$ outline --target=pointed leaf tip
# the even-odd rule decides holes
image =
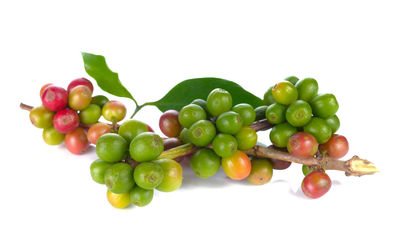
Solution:
[[[120,97],[124,97],[132,99],[136,104],[135,100],[129,91],[124,87],[119,79],[118,73],[111,71],[107,65],[106,61],[104,56],[100,55],[93,54],[85,52],[81,52],[82,55],[85,69],[88,74],[95,79],[99,87],[103,90],[113,95]]]

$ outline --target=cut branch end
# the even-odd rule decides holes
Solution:
[[[344,173],[348,176],[358,176],[375,174],[375,173],[379,172],[379,171],[373,163],[367,160],[359,158],[358,156],[354,156],[354,157],[347,161],[346,162],[346,166],[348,167],[348,171]]]

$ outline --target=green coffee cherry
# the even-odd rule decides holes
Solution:
[[[205,100],[201,99],[196,99],[192,101],[191,104],[195,104],[200,106],[201,107],[205,110],[207,109],[206,102]]]
[[[265,105],[264,106],[260,106],[255,109],[256,116],[255,120],[261,120],[266,118],[265,113],[266,115],[266,109],[269,107]]]
[[[287,110],[285,115],[286,119],[292,126],[296,127],[300,127],[304,126],[310,122],[312,115],[312,110],[310,105],[306,102],[302,100],[297,100],[289,106]]]
[[[242,104],[238,104],[233,107],[232,110],[233,111],[239,114],[243,121],[243,125],[248,126],[252,124],[255,121],[256,115],[254,108],[249,104],[243,103]]]
[[[90,171],[92,179],[96,182],[100,184],[105,184],[105,178],[104,180],[105,171],[114,164],[99,159],[92,162],[92,163],[90,167]]]
[[[191,104],[195,104],[198,105],[204,109],[207,115],[207,119],[211,117],[211,115],[208,111],[207,108],[206,101],[202,99],[196,99],[192,101]]]
[[[243,151],[248,150],[252,148],[256,145],[258,137],[256,131],[251,127],[247,126],[243,126],[239,132],[235,135],[235,137],[238,143],[238,149]]]
[[[61,144],[64,140],[65,136],[65,134],[60,133],[53,127],[49,127],[51,128],[45,128],[43,131],[42,136],[44,141],[49,145],[57,145]]]
[[[181,132],[180,133],[179,137],[182,141],[184,144],[189,143],[190,143],[189,134],[189,129],[187,128],[183,128]]]
[[[164,178],[164,171],[162,167],[158,164],[153,162],[146,162],[139,164],[134,170],[134,175],[133,173],[134,180],[138,186],[144,189],[153,189],[160,185]]]
[[[239,132],[243,125],[243,121],[239,114],[235,112],[231,111],[229,111],[222,114],[217,118],[216,123],[217,128],[220,132],[234,135],[235,134]]]
[[[272,86],[265,92],[263,100],[264,104],[268,106],[272,104],[276,103],[276,101],[273,96],[272,93],[273,86]]]
[[[216,134],[216,130],[214,124],[207,120],[201,120],[195,123],[190,127],[188,135],[190,142],[197,146],[206,146],[211,143]]]
[[[91,104],[95,104],[101,107],[102,108],[109,100],[108,98],[102,95],[98,95],[93,97],[92,96]]]
[[[216,174],[218,171],[220,167],[221,163],[221,158],[215,154],[213,150],[207,148],[203,148],[199,150],[192,156],[190,163],[191,163],[191,167],[193,171],[198,177],[206,179]]]
[[[154,193],[154,191],[153,189],[147,190],[149,189],[144,189],[138,186],[136,186],[132,188],[129,194],[131,203],[132,203],[136,206],[141,207],[143,207],[147,205],[152,201]]]
[[[218,116],[221,114],[230,110],[232,106],[232,99],[231,94],[227,91],[223,89],[219,88],[217,88],[212,91],[209,94],[207,98],[206,104],[208,112],[213,116]]]
[[[30,117],[30,119],[33,125],[39,128],[48,128],[53,126],[53,122],[52,121],[54,116],[54,112],[48,110],[42,105],[37,107],[36,107],[31,110],[29,115]]]
[[[332,134],[332,130],[328,123],[323,119],[314,117],[311,120],[304,128],[304,132],[306,132],[313,135],[317,140],[319,144],[322,144],[327,142],[330,138]]]
[[[126,155],[128,147],[128,142],[121,136],[117,134],[112,133],[108,133],[99,137],[97,142],[96,145],[96,153],[100,159],[101,159],[107,162],[117,162],[123,159]]]
[[[325,120],[331,128],[332,130],[332,134],[336,132],[340,127],[340,121],[337,115],[333,115],[329,117],[325,119]]]
[[[233,155],[237,150],[238,144],[236,139],[232,135],[220,133],[214,139],[212,143],[212,146],[214,151],[218,156],[223,157],[229,157]]]
[[[287,107],[284,105],[277,103],[273,103],[275,104],[270,105],[266,110],[265,116],[270,124],[279,124],[285,122],[285,115]]]
[[[160,160],[153,161],[162,167],[164,171],[164,177],[162,181],[156,188],[158,190],[164,192],[171,192],[176,190],[181,186],[183,177],[182,174],[182,167],[177,161],[169,159],[160,159]]]
[[[305,78],[301,80],[295,85],[298,91],[298,98],[299,100],[303,100],[307,102],[310,102],[318,93],[318,88],[319,90],[318,84],[316,80],[312,78]]]
[[[131,142],[136,136],[144,132],[148,132],[148,128],[146,124],[140,121],[132,119],[131,119],[124,121],[120,126],[118,132],[118,134],[122,136],[127,142]]]
[[[285,80],[293,84],[293,85],[297,85],[296,84],[299,80],[300,79],[295,76],[289,76],[284,79]]]
[[[133,171],[132,167],[128,164],[124,163],[116,163],[118,164],[114,164],[106,169],[104,173],[104,177],[105,183],[109,191],[110,191],[117,194],[126,193],[130,191],[131,189],[135,184],[133,177]]]
[[[333,115],[338,111],[339,107],[339,105],[337,101],[335,96],[332,94],[319,94],[312,99],[310,103],[313,111],[313,114],[317,116],[318,117],[326,119],[327,118]]]
[[[152,132],[143,132],[134,138],[131,142],[129,147],[129,151],[130,155],[135,161],[140,162],[144,162],[153,160],[157,158],[163,152],[164,148],[164,144],[162,138],[158,135]]]
[[[90,104],[89,106],[79,112],[79,114],[80,122],[84,124],[93,124],[97,122],[101,116],[102,112],[101,107],[95,104]]]
[[[288,143],[291,136],[297,132],[297,129],[288,123],[282,123],[284,124],[280,124],[273,127],[270,133],[270,139],[273,144],[277,147],[282,147],[280,148],[286,147]]]
[[[200,120],[205,120],[207,116],[205,110],[201,107],[198,105],[194,104],[190,104],[188,105],[183,107],[179,113],[178,119],[180,124],[185,128],[189,128],[196,122]]]

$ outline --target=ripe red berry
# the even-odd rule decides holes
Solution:
[[[43,94],[47,87],[54,85],[52,83],[48,83],[48,84],[43,85],[40,91],[40,98],[41,98]]]
[[[111,125],[110,125],[100,122],[95,124],[90,127],[87,134],[89,142],[93,144],[96,144],[99,137],[107,133],[110,133],[111,131]]]
[[[54,127],[58,132],[63,133],[68,133],[72,131],[78,127],[80,122],[78,114],[73,110],[68,108],[66,108],[56,113],[53,119],[53,123]]]
[[[291,136],[288,143],[287,148],[289,152],[290,153],[294,156],[302,158],[309,158],[314,156],[318,149],[318,143],[314,136],[310,134],[304,132],[300,132]]]
[[[86,86],[90,88],[88,89],[90,89],[92,93],[93,91],[93,86],[92,84],[88,79],[84,78],[80,78],[76,79],[70,82],[70,84],[69,84],[67,89],[68,93],[75,87],[80,85],[84,85]]]
[[[52,86],[46,87],[41,97],[42,102],[44,107],[49,110],[52,111],[58,111],[66,107],[68,100],[68,95],[67,91],[63,88],[57,86]]]
[[[340,135],[334,134],[327,142],[319,146],[321,152],[323,153],[327,153],[329,157],[337,159],[339,159],[345,156],[349,150],[349,144],[346,138],[345,137]]]
[[[79,127],[74,130],[66,134],[65,139],[65,144],[67,148],[71,153],[76,154],[80,154],[86,151],[89,147],[89,142],[87,138],[86,131],[82,128]]]
[[[159,122],[159,126],[164,135],[168,137],[178,137],[180,133],[183,128],[180,124],[178,119],[179,113],[178,111],[172,110],[168,110],[161,115]]]
[[[318,198],[322,196],[328,192],[331,187],[331,181],[329,177],[324,171],[318,170],[310,173],[303,179],[302,186],[302,190],[305,195],[310,198]]]

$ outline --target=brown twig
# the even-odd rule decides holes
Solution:
[[[249,127],[251,127],[257,131],[262,131],[270,129],[275,126],[275,125],[268,122],[267,119],[263,119],[263,120],[256,121]]]
[[[321,156],[313,158],[299,158],[292,155],[286,151],[271,146],[267,147],[260,146],[256,146],[249,150],[245,151],[246,154],[252,156],[259,158],[263,158],[276,159],[284,161],[297,163],[313,167],[324,167],[325,170],[332,170],[343,171],[348,176],[362,176],[379,172],[375,165],[367,160],[362,159],[357,156],[355,156],[349,160],[345,161],[335,159]],[[168,150],[163,152],[160,158],[166,158],[173,159],[191,154],[199,149],[192,144],[188,143]]]
[[[285,151],[283,151],[272,146],[266,147],[256,146],[248,151],[245,151],[248,155],[260,158],[268,158],[277,159],[285,161],[297,163],[309,166],[322,166],[326,170],[332,170],[343,171],[348,176],[360,176],[364,175],[373,174],[379,171],[374,164],[367,160],[359,158],[358,156],[355,156],[350,159],[346,161],[339,160],[327,157],[323,158],[318,157],[316,158],[309,158],[305,159],[296,157]]]

